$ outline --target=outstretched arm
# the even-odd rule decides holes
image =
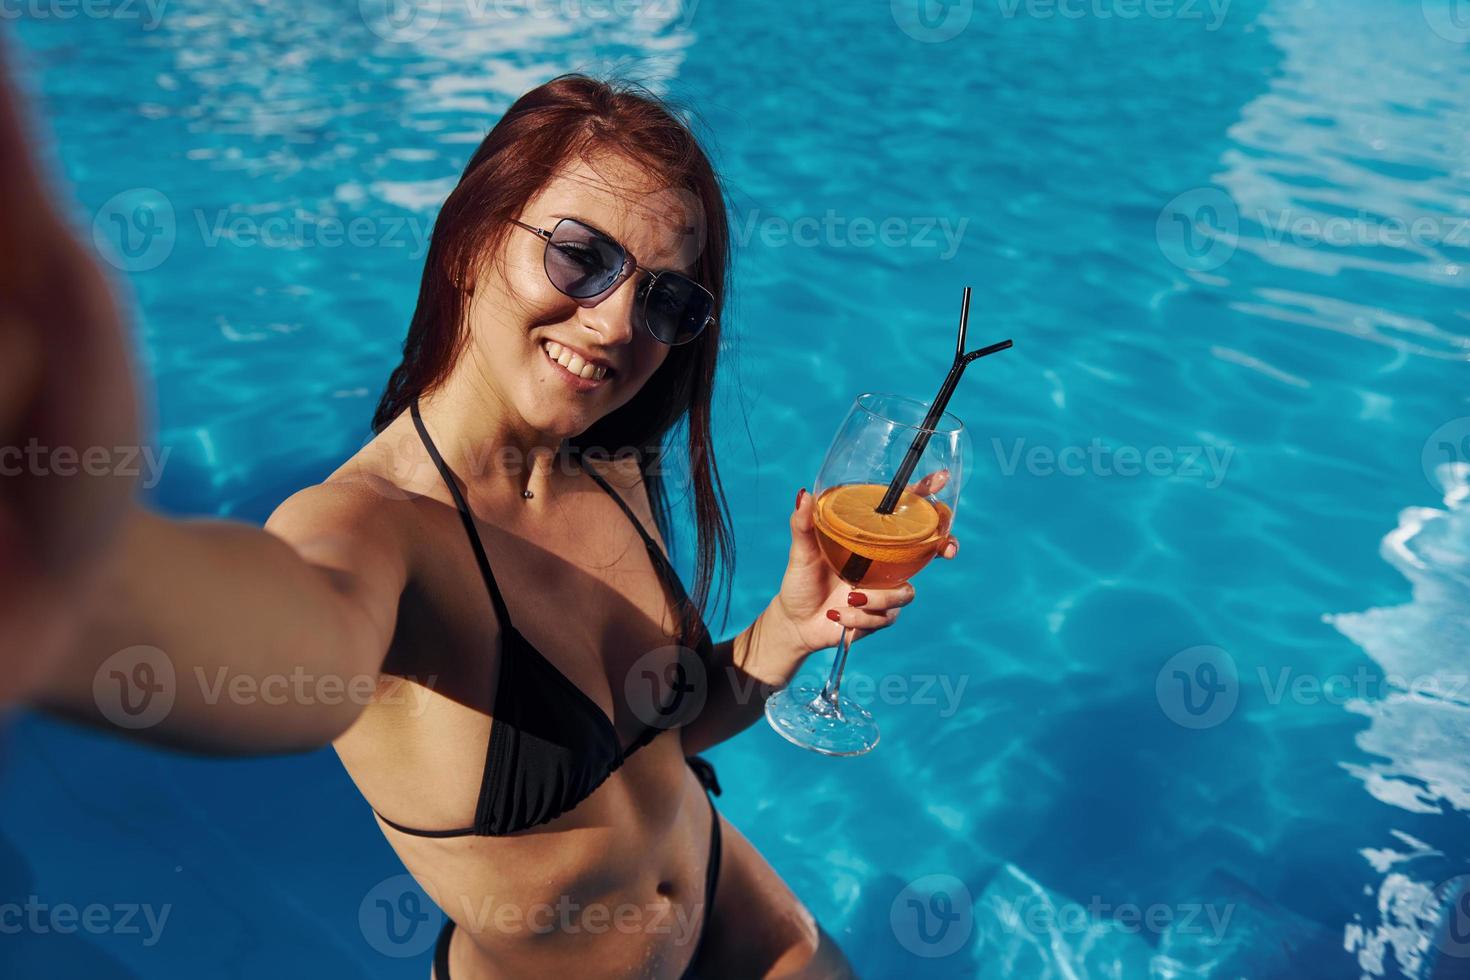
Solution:
[[[112,540],[133,491],[131,478],[88,468],[64,478],[35,463],[36,453],[82,453],[89,447],[118,447],[136,443],[136,411],[125,337],[113,299],[101,272],[59,218],[26,139],[20,105],[7,80],[0,46],[0,285],[0,706],[19,700],[41,683],[76,637],[78,605],[88,593],[96,557]]]
[[[0,64],[0,454],[0,708],[25,700],[135,736],[211,752],[279,751],[323,745],[352,723],[389,645],[405,575],[405,549],[383,517],[381,497],[331,484],[299,494],[280,509],[265,529],[221,521],[177,521],[150,514],[134,503],[133,480],[117,472],[29,465],[35,450],[85,459],[88,448],[135,445],[138,440],[133,376],[124,324],[101,269],[58,216],[26,138],[20,106]]]
[[[133,736],[196,751],[227,754],[303,750],[324,745],[348,728],[376,690],[378,673],[392,637],[406,570],[402,547],[369,490],[328,484],[301,492],[281,507],[264,529],[231,522],[170,520],[134,507],[102,565],[99,591],[81,640],[37,700],[43,707]]]

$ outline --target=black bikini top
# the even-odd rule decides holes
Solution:
[[[425,830],[406,827],[378,814],[385,824],[405,833],[423,837],[501,836],[539,825],[571,810],[591,794],[634,753],[668,728],[651,724],[623,749],[612,722],[597,703],[564,675],[515,628],[493,574],[473,518],[456,479],[429,436],[415,402],[410,410],[417,431],[456,503],[501,628],[499,676],[488,746],[473,826],[448,830]],[[619,505],[641,535],[655,567],[673,594],[681,613],[689,609],[689,599],[667,557],[620,496],[589,466],[582,467]],[[689,687],[676,682],[671,702],[659,708],[659,718],[673,718]],[[707,664],[713,647],[702,621],[698,622],[698,654]]]

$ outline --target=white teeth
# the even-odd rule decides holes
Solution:
[[[593,379],[600,380],[606,376],[608,369],[600,365],[596,365],[586,361],[573,351],[553,341],[547,341],[542,345],[548,357],[567,369],[569,373],[585,379]]]

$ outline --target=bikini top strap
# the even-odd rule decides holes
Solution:
[[[411,406],[412,419],[423,444],[430,456],[454,500],[491,599],[502,630],[508,630],[513,628],[507,606],[495,579],[473,517],[455,476],[432,440],[421,417],[418,401],[416,397]]]
[[[670,588],[680,609],[686,611],[690,609],[691,603],[683,584],[666,555],[658,543],[646,530],[640,520],[625,501],[584,459],[581,467],[615,500],[639,533],[655,565]]]

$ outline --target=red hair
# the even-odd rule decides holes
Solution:
[[[715,587],[716,564],[727,582],[733,572],[734,550],[727,503],[714,458],[711,434],[711,408],[729,261],[729,234],[726,201],[720,181],[690,128],[661,100],[631,85],[607,83],[574,74],[561,76],[520,96],[482,141],[440,211],[433,229],[417,302],[398,367],[392,373],[373,417],[373,431],[381,431],[419,395],[430,392],[447,378],[467,342],[468,293],[455,284],[470,279],[485,257],[498,254],[514,219],[567,159],[597,151],[611,151],[638,163],[667,184],[697,198],[705,220],[702,246],[692,276],[714,295],[716,320],[691,343],[671,348],[662,365],[631,400],[570,441],[576,448],[634,447],[659,530],[673,547],[669,501],[662,477],[665,436],[684,420],[697,540],[694,609],[703,612]]]

